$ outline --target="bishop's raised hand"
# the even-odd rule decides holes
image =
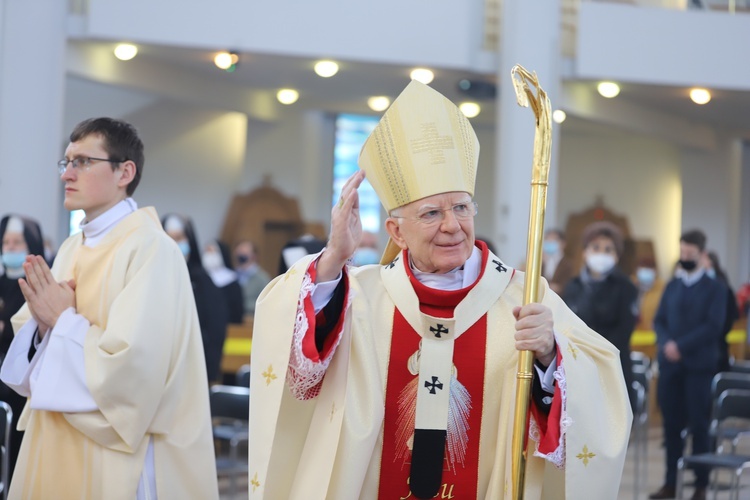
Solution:
[[[340,199],[332,209],[330,234],[328,243],[317,265],[316,282],[330,281],[336,278],[359,245],[362,235],[362,227],[359,210],[359,202],[358,189],[365,177],[364,171],[359,170],[347,180],[342,190]]]

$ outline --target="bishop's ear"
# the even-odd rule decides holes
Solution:
[[[402,250],[407,248],[406,242],[404,238],[403,239],[402,229],[397,219],[392,217],[388,217],[385,222],[385,228],[393,242],[397,244]]]

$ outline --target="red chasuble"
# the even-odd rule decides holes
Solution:
[[[401,314],[396,309],[388,369],[385,409],[383,451],[381,464],[379,498],[396,500],[412,498],[408,483],[411,459],[410,453],[415,411],[410,404],[403,404],[410,383],[416,392],[416,376],[409,371],[409,360],[419,348],[420,337],[411,327]],[[442,484],[437,498],[476,498],[479,452],[479,440],[482,410],[486,339],[486,314],[455,341],[453,360],[458,381],[466,388],[470,397],[470,407],[465,429],[454,429],[450,424],[454,419],[449,416],[449,432],[460,433],[461,449],[454,454],[463,459],[451,459],[447,449],[443,467]],[[454,291],[442,291],[429,288],[419,282],[408,269],[410,281],[419,299],[421,312],[437,317],[452,317],[455,306],[463,299],[473,286]]]

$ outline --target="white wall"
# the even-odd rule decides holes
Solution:
[[[681,155],[683,195],[684,199],[682,219],[683,231],[695,228],[705,231],[708,240],[707,249],[716,251],[722,265],[726,270],[733,285],[737,284],[739,271],[740,247],[739,233],[742,181],[742,144],[737,140],[722,139],[715,151],[700,151],[684,149]],[[744,198],[749,195],[745,191]]]
[[[120,117],[128,115],[138,110],[155,104],[159,99],[156,95],[113,85],[107,85],[69,75],[66,79],[65,98],[66,105],[63,128],[64,134],[64,147],[67,146],[69,134],[78,123],[89,118],[99,116]]]
[[[489,240],[493,244],[495,251],[499,251],[499,243],[493,232],[495,216],[494,207],[498,205],[494,202],[495,195],[494,191],[495,183],[495,158],[496,152],[494,127],[473,124],[476,133],[480,144],[480,152],[474,199],[479,203],[478,214],[475,221],[475,230],[477,235]]]
[[[580,2],[579,12],[577,54],[575,67],[577,78],[606,78],[624,81],[671,85],[701,85],[715,88],[750,89],[750,65],[741,62],[742,55],[734,64],[730,55],[742,47],[750,46],[750,16],[698,10],[683,11],[653,8],[639,8],[632,5],[598,2]],[[717,58],[725,62],[717,65]]]
[[[32,3],[0,0],[0,217],[10,212],[26,215],[38,220],[45,236],[54,240],[61,221],[62,198],[55,164],[60,158],[61,129],[63,114],[65,79],[64,66],[66,5],[58,0],[44,0]],[[33,54],[33,60],[29,60],[29,54]]]
[[[327,227],[330,223],[332,184],[333,152],[335,125],[334,117],[325,113],[313,111],[301,113],[294,112],[294,108],[290,108],[279,121],[270,123],[250,119],[247,123],[247,153],[238,190],[233,188],[232,192],[246,192],[262,185],[265,177],[269,175],[271,185],[286,195],[299,199],[303,220],[309,222],[321,222]]]
[[[740,237],[739,246],[739,254],[738,258],[739,262],[737,280],[732,283],[738,287],[741,283],[750,282],[750,142],[745,142],[742,149],[742,175],[741,184],[740,220],[739,233]]]
[[[617,129],[565,121],[562,127],[560,150],[560,166],[558,192],[558,221],[563,228],[569,215],[590,208],[600,195],[608,208],[628,218],[632,237],[639,239],[651,239],[654,243],[658,267],[662,276],[666,276],[673,263],[678,258],[679,238],[681,226],[682,198],[680,183],[680,150],[670,143],[621,131]]]
[[[239,183],[244,166],[247,120],[245,115],[192,107],[183,103],[160,101],[159,103],[124,117],[138,128],[145,146],[145,166],[142,180],[134,196],[140,206],[154,205],[161,217],[169,212],[181,213],[192,217],[201,244],[219,236],[232,193]]]

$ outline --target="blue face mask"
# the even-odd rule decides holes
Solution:
[[[644,288],[650,288],[653,284],[655,280],[655,270],[651,268],[637,268],[636,274],[639,284]]]
[[[182,240],[178,242],[177,243],[177,244],[184,257],[187,259],[190,253],[190,245],[188,241],[186,240]]]
[[[356,266],[360,266],[372,264],[378,264],[380,261],[380,255],[378,251],[372,248],[358,248],[354,253],[352,257],[352,265]]]
[[[2,254],[2,262],[4,267],[8,269],[17,269],[22,268],[22,266],[25,261],[27,254],[26,252],[6,252]]]
[[[559,253],[560,247],[559,242],[553,240],[543,241],[543,252],[548,255],[555,255]]]

